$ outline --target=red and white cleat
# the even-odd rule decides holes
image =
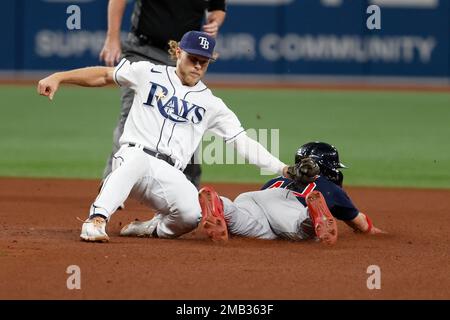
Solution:
[[[307,195],[306,200],[310,216],[313,222],[316,235],[321,241],[329,245],[333,245],[337,242],[338,232],[336,220],[332,215],[321,192],[317,191],[313,191]]]
[[[214,241],[228,241],[228,234],[226,222],[224,216],[223,206],[222,202],[217,193],[212,187],[203,187],[199,192],[199,200],[202,211],[202,219],[199,225],[198,230],[203,231]]]

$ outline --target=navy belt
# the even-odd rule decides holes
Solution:
[[[157,152],[154,151],[149,149],[143,148],[142,150],[146,153],[158,159],[160,159],[166,162],[172,166],[176,165],[175,164],[171,158],[167,155]],[[134,147],[137,145],[133,143],[129,143],[128,146],[130,147]]]

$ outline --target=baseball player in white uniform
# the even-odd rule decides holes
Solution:
[[[197,230],[197,234],[206,234],[214,241],[226,241],[229,235],[262,239],[284,239],[295,241],[310,239],[315,239],[332,246],[338,240],[338,230],[336,219],[344,222],[357,232],[367,234],[379,234],[384,232],[373,225],[372,221],[367,214],[360,212],[355,206],[342,186],[344,175],[340,169],[347,167],[340,162],[337,149],[328,143],[315,141],[304,144],[297,151],[295,155],[295,165],[289,167],[288,174],[291,178],[279,177],[270,180],[263,186],[261,190],[242,193],[233,201],[225,197],[220,197],[212,187],[206,186],[199,191],[199,200],[204,216]],[[141,222],[135,221],[123,227],[120,234],[124,236],[136,236],[141,237],[150,235],[151,230],[154,220]]]
[[[248,137],[237,117],[220,98],[215,97],[201,80],[205,73],[214,53],[215,39],[203,32],[191,31],[184,35],[177,47],[172,48],[177,62],[176,67],[156,65],[146,61],[132,63],[124,59],[115,67],[90,67],[52,74],[39,82],[37,90],[39,94],[46,96],[51,100],[61,83],[70,83],[88,87],[103,86],[111,83],[132,88],[136,94],[120,140],[121,147],[114,157],[112,173],[106,178],[101,190],[91,207],[89,217],[83,224],[80,238],[86,241],[109,241],[106,231],[106,223],[117,209],[130,195],[158,211],[157,218],[152,220],[152,236],[164,238],[176,238],[195,229],[202,218],[196,187],[189,182],[182,172],[201,140],[204,133],[209,130],[223,138],[228,143],[233,143],[238,153],[252,163],[266,170],[286,176],[288,167],[268,152],[262,145]]]

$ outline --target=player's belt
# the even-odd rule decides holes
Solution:
[[[160,159],[166,162],[172,166],[174,166],[175,163],[173,161],[169,156],[149,149],[143,148],[142,150],[146,153],[158,159]],[[137,145],[133,143],[129,143],[128,146],[130,147],[134,147]]]

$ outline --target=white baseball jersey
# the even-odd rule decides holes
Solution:
[[[182,84],[173,67],[158,65],[145,61],[131,63],[124,58],[114,70],[114,81],[120,86],[127,86],[135,91],[135,96],[131,110],[125,124],[124,132],[120,139],[120,144],[133,143],[140,144],[147,148],[170,156],[178,168],[183,169],[189,161],[200,142],[205,131],[209,130],[221,137],[228,143],[245,131],[237,117],[224,103],[220,98],[215,97],[202,81],[191,87]]]
[[[161,218],[157,226],[158,237],[172,238],[191,231],[197,226],[201,218],[201,210],[198,200],[197,190],[179,169],[184,169],[201,140],[204,133],[208,130],[221,137],[228,143],[233,142],[239,154],[261,168],[278,173],[282,172],[284,164],[271,154],[260,144],[247,136],[235,114],[200,81],[194,86],[184,86],[175,72],[176,68],[160,65],[155,65],[146,61],[132,63],[124,58],[114,70],[113,78],[118,85],[129,87],[135,91],[133,103],[120,140],[121,147],[113,157],[112,172],[106,179],[97,198],[91,207],[90,215],[99,214],[109,218],[124,201],[130,196],[156,209]],[[175,164],[173,166],[142,151],[143,147],[170,156]]]

